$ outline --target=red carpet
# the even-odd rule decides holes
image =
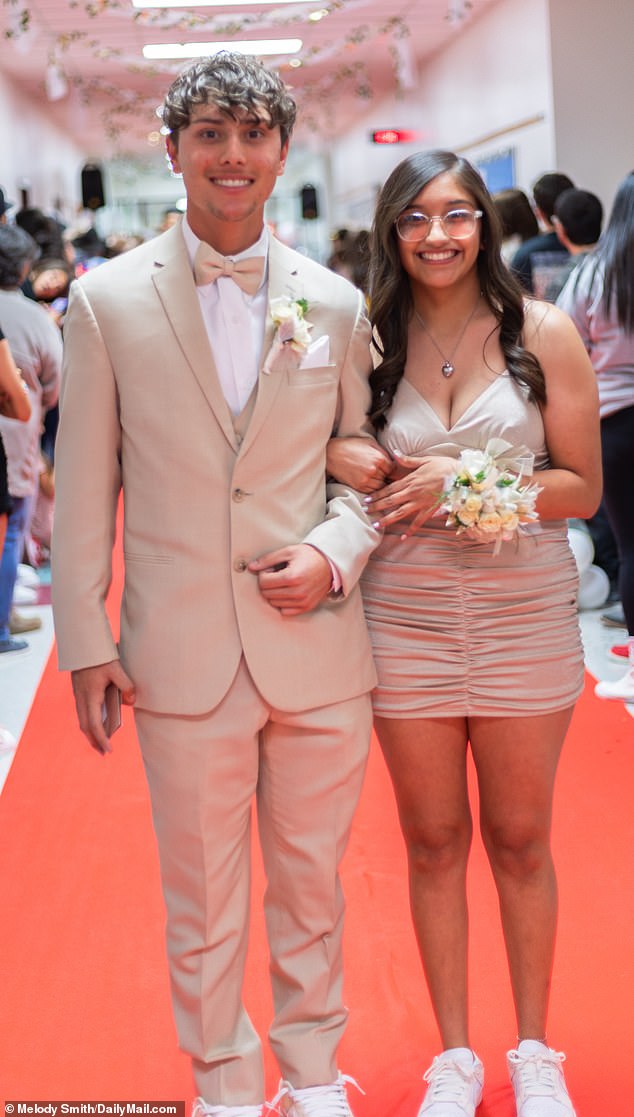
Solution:
[[[75,727],[68,678],[59,676],[50,660],[0,803],[0,1095],[1,1099],[138,1100],[187,1100],[194,1095],[188,1061],[176,1048],[163,947],[163,910],[145,784],[128,710],[111,756],[103,759],[89,749]],[[554,836],[561,891],[561,918],[550,1027],[550,1042],[568,1051],[567,1077],[581,1117],[632,1117],[634,1088],[631,1029],[634,1007],[634,724],[620,704],[601,703],[588,691],[579,703],[560,769]],[[352,1013],[340,1060],[341,1070],[355,1077],[367,1095],[350,1094],[357,1117],[415,1116],[422,1093],[421,1075],[438,1047],[409,921],[403,854],[390,788],[377,747],[374,751],[345,869],[347,899],[347,999]],[[471,872],[473,1041],[487,1068],[487,1086],[479,1117],[514,1117],[504,1064],[504,1051],[514,1042],[514,1025],[494,894],[481,848],[475,845]],[[263,924],[259,908],[262,880],[258,870],[247,1001],[262,1034],[270,1017]],[[277,1071],[269,1062],[270,1093],[277,1087]]]

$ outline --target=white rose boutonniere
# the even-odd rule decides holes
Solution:
[[[310,342],[310,330],[313,326],[305,318],[309,306],[305,299],[290,300],[289,298],[281,297],[271,301],[270,308],[272,319],[277,328],[280,341],[291,346],[297,352],[303,352],[308,346]]]
[[[264,372],[270,372],[274,363],[278,363],[285,354],[284,364],[298,364],[297,357],[306,351],[310,343],[310,332],[312,325],[305,317],[309,306],[305,299],[291,299],[287,297],[279,297],[270,301],[271,317],[276,328],[276,334],[264,368]],[[288,357],[292,357],[292,361],[288,362]]]
[[[455,528],[458,535],[464,534],[474,541],[494,541],[494,555],[499,552],[502,542],[511,540],[523,525],[539,520],[534,504],[541,489],[537,484],[522,484],[523,475],[532,473],[532,455],[519,456],[514,464],[516,472],[503,462],[502,455],[512,447],[500,439],[491,439],[484,450],[463,450],[460,456],[458,470],[454,476],[447,479],[446,487],[441,499],[440,509],[447,514],[446,526]]]

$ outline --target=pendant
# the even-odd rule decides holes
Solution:
[[[449,361],[445,361],[442,366],[441,370],[443,377],[448,378],[452,376],[455,371],[455,367]]]

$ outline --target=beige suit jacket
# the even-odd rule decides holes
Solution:
[[[217,376],[180,227],[176,228],[91,272],[73,284],[66,323],[60,426],[56,451],[56,500],[53,548],[53,602],[60,668],[74,669],[110,661],[118,656],[136,684],[138,706],[161,712],[193,714],[212,710],[229,688],[242,653],[262,696],[275,707],[292,711],[340,701],[373,688],[375,676],[357,581],[377,538],[355,493],[341,486],[326,486],[324,449],[332,433],[363,435],[368,402],[369,332],[361,295],[344,280],[271,238],[268,295],[307,299],[313,340],[326,333],[330,340],[329,365],[320,368],[278,367],[260,372],[255,407],[243,441],[238,437]],[[299,617],[283,617],[264,600],[246,562],[273,549],[302,541],[314,544],[341,572],[344,594]],[[125,585],[118,647],[106,613],[118,499],[123,486]],[[265,339],[263,366],[275,332],[271,322]]]

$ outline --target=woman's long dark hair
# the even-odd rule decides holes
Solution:
[[[501,346],[509,373],[516,381],[527,386],[532,397],[541,403],[545,402],[545,381],[543,371],[536,357],[522,347],[522,332],[524,325],[524,297],[518,283],[510,273],[500,254],[501,226],[492,200],[480,175],[467,161],[451,152],[435,150],[413,154],[401,162],[388,177],[379,195],[371,236],[370,288],[370,315],[373,327],[373,344],[383,359],[371,375],[372,399],[371,418],[377,428],[383,427],[406,363],[408,328],[413,306],[410,282],[400,260],[395,221],[425,187],[440,174],[448,172],[455,176],[465,190],[473,196],[476,206],[484,212],[481,221],[481,248],[477,264],[482,293],[499,324]]]
[[[608,223],[598,245],[585,264],[595,269],[591,276],[593,281],[598,269],[603,269],[603,288],[602,299],[607,316],[615,301],[617,321],[622,330],[629,334],[634,333],[634,171],[623,180],[618,188]]]

